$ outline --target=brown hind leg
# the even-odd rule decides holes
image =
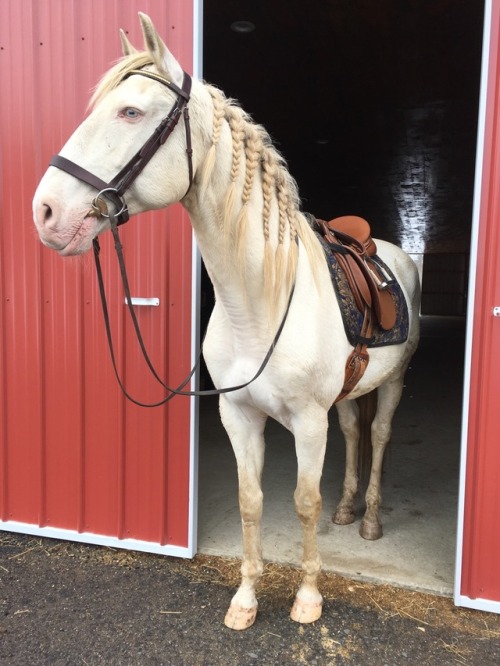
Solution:
[[[372,462],[369,482],[366,494],[366,511],[360,526],[360,535],[366,540],[375,540],[383,536],[383,530],[379,515],[379,511],[382,499],[381,488],[381,481],[384,453],[391,436],[392,419],[401,397],[403,385],[403,376],[385,384],[378,388],[378,402],[376,414],[371,427],[372,455]]]
[[[345,439],[346,453],[346,463],[342,497],[332,517],[332,522],[339,525],[345,525],[350,524],[355,521],[354,504],[354,499],[358,490],[358,446],[360,434],[359,421],[359,410],[355,401],[345,399],[336,405],[339,419],[339,424]]]

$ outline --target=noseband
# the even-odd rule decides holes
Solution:
[[[193,181],[192,152],[188,102],[189,102],[192,82],[188,74],[184,73],[182,88],[180,88],[162,76],[150,71],[138,69],[129,71],[123,80],[132,75],[141,75],[160,83],[176,93],[177,97],[169,113],[161,122],[147,141],[111,181],[107,183],[82,167],[58,154],[51,159],[50,165],[58,168],[97,189],[98,193],[92,202],[92,206],[97,216],[112,217],[116,225],[120,225],[128,221],[129,217],[127,206],[124,199],[124,194],[159,149],[166,141],[175,128],[182,113],[184,118],[186,137],[186,150],[189,178],[189,190]],[[102,197],[106,197],[113,205],[116,211],[111,216],[102,211]]]

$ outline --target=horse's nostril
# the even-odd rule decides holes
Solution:
[[[43,204],[42,203],[40,212],[41,214],[41,222],[45,225],[50,224],[51,220],[52,220],[53,216],[52,208],[47,204]]]
[[[52,210],[50,206],[46,204],[43,204],[43,220],[45,224],[49,222],[51,222],[50,221],[52,217]]]
[[[34,221],[36,225],[40,230],[44,228],[48,230],[56,230],[58,223],[58,204],[51,199],[43,197],[35,196],[33,206],[33,211]]]

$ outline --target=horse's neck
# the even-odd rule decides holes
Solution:
[[[257,196],[248,205],[248,223],[243,266],[233,243],[229,243],[223,234],[222,221],[224,210],[224,188],[215,183],[206,194],[202,202],[196,201],[192,206],[187,206],[200,251],[208,273],[213,284],[216,296],[235,325],[249,318],[256,325],[260,312],[265,319],[265,304],[263,270],[264,240],[260,223],[261,212]],[[238,210],[234,215],[233,225],[235,224]]]

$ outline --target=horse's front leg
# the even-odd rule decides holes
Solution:
[[[320,618],[322,610],[322,597],[316,584],[321,567],[321,560],[317,544],[317,526],[322,506],[320,491],[320,482],[323,466],[326,444],[328,423],[326,411],[319,407],[295,420],[293,429],[295,440],[298,468],[297,484],[294,496],[296,511],[302,526],[304,543],[303,562],[304,577],[295,599],[291,612],[291,618],[297,622],[306,623],[313,622]]]
[[[233,404],[225,397],[221,395],[220,408],[222,422],[230,438],[236,459],[239,483],[239,500],[243,537],[243,558],[241,568],[242,580],[239,588],[232,600],[225,618],[225,623],[229,628],[240,630],[250,627],[256,618],[258,604],[255,593],[255,587],[263,571],[261,536],[261,521],[263,502],[261,483],[265,447],[263,434],[267,416],[254,408]]]

